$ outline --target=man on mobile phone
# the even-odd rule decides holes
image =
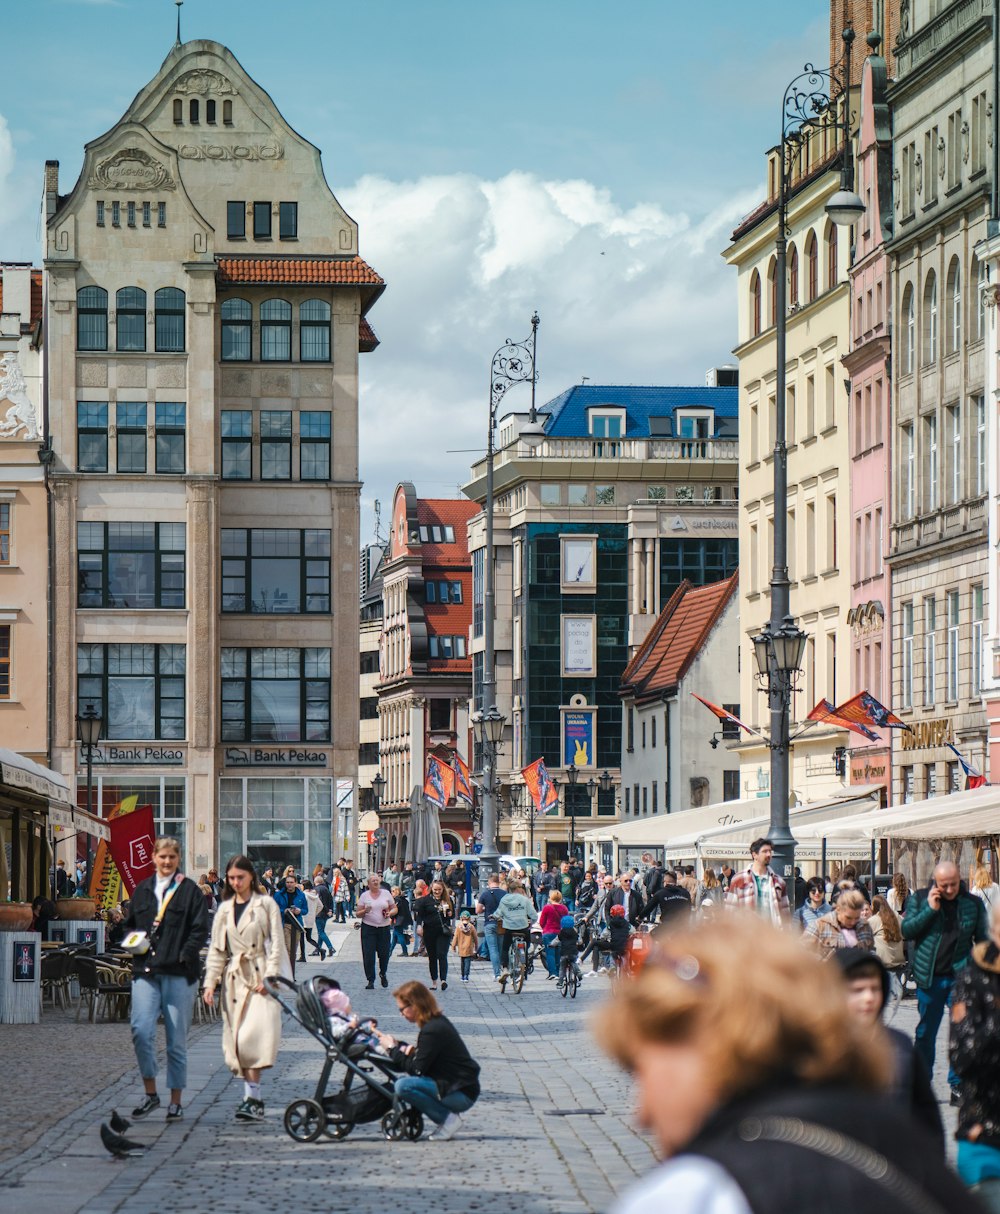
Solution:
[[[985,903],[967,892],[954,862],[942,862],[935,868],[932,882],[928,889],[912,893],[907,900],[902,925],[903,938],[914,941],[913,973],[917,986],[917,996],[920,1018],[915,1033],[915,1047],[926,1063],[929,1074],[933,1072],[937,1034],[945,1007],[949,1005],[955,978],[968,963],[973,944],[989,938]],[[948,1071],[952,1105],[960,1102],[960,1080],[953,1071]]]

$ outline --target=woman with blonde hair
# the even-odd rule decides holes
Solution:
[[[823,960],[829,959],[837,949],[855,948],[870,952],[875,950],[873,933],[869,922],[862,920],[867,904],[862,892],[856,889],[846,889],[840,895],[831,912],[812,921],[805,929],[804,939],[814,946]]]
[[[980,864],[974,868],[970,885],[970,893],[979,898],[985,903],[988,915],[992,910],[994,906],[1000,907],[1000,885],[993,881],[990,870],[987,866]]]
[[[905,947],[899,918],[882,896],[876,896],[872,903],[872,913],[868,921],[868,925],[872,932],[875,952],[887,971],[901,982],[906,962]]]
[[[642,1214],[661,1209],[676,1214],[741,1214],[807,1207],[811,1214],[843,1214],[845,1192],[851,1194],[851,1210],[917,1214],[937,1204],[941,1211],[971,1210],[977,1205],[940,1161],[927,1134],[879,1094],[891,1078],[891,1053],[882,1033],[851,1019],[839,976],[802,948],[796,937],[749,916],[728,916],[724,922],[704,923],[672,933],[634,979],[622,985],[598,1018],[597,1031],[601,1044],[633,1077],[640,1124],[653,1131],[666,1161],[615,1204],[612,1214]]]
[[[901,872],[895,872],[892,879],[892,886],[887,893],[886,900],[889,908],[901,917],[905,910],[906,902],[911,893],[905,875]]]

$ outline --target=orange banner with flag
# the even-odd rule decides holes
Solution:
[[[99,843],[90,877],[89,888],[89,895],[96,900],[99,908],[107,911],[121,902],[124,896],[124,887],[118,870],[114,863],[109,842],[103,839]],[[109,813],[108,818],[113,819],[130,813],[136,808],[138,796],[134,794],[117,803]]]
[[[559,802],[557,789],[553,784],[545,766],[543,758],[539,758],[531,764],[523,769],[521,773],[533,803],[536,814],[546,814],[558,809]]]
[[[434,755],[428,755],[423,794],[426,800],[435,805],[440,809],[444,809],[454,794],[455,782],[455,773],[452,767],[444,763]]]
[[[455,794],[457,799],[462,801],[471,807],[474,802],[469,768],[458,752],[456,751],[454,756],[455,772]]]

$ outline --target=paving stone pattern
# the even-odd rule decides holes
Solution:
[[[113,1214],[169,1214],[198,1207],[219,1214],[245,1214],[248,1198],[269,1208],[286,1198],[295,1210],[368,1211],[418,1207],[427,1214],[473,1214],[502,1207],[524,1214],[590,1214],[608,1209],[615,1195],[656,1164],[650,1141],[631,1126],[629,1080],[599,1054],[589,1035],[588,1017],[607,994],[605,978],[587,980],[576,1001],[566,1000],[536,971],[520,996],[500,994],[485,963],[475,963],[470,984],[458,981],[458,966],[440,1000],[483,1067],[484,1094],[450,1143],[384,1141],[377,1123],[359,1126],[342,1142],[295,1143],[283,1130],[282,1115],[289,1101],[313,1095],[324,1055],[319,1044],[287,1017],[279,1065],[264,1077],[265,1122],[243,1125],[232,1118],[243,1088],[222,1065],[219,1025],[196,1030],[191,1039],[185,1121],[167,1127],[161,1111],[129,1132],[150,1147],[143,1157],[120,1163],[108,1157],[98,1138],[98,1124],[113,1106],[127,1115],[140,1096],[127,1025],[75,1023],[63,1013],[47,1014],[43,1025],[0,1030],[4,1056],[31,1059],[15,1106],[10,1083],[0,1090],[0,1138],[5,1152],[0,1179],[0,1206],[6,1214]],[[376,1015],[382,1027],[411,1040],[415,1032],[397,1013],[390,989],[411,977],[428,981],[425,961],[395,957],[389,969],[390,990],[365,991],[356,932],[338,930],[338,958],[299,969],[299,978],[325,972],[337,977],[362,1015]],[[895,1015],[896,1026],[912,1032],[916,1011],[909,1000]],[[562,1110],[603,1109],[599,1114],[552,1115]],[[943,1067],[935,1085],[946,1099]],[[950,1133],[955,1118],[944,1106]]]

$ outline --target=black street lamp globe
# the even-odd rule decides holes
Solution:
[[[601,791],[605,793],[609,792],[613,785],[613,778],[608,769],[604,769],[599,778],[599,783]]]
[[[92,748],[98,744],[103,724],[103,719],[92,703],[88,703],[82,712],[77,713],[78,735],[79,739],[84,747]]]
[[[569,785],[576,786],[579,776],[579,769],[574,765],[570,765],[567,769],[566,778]]]

